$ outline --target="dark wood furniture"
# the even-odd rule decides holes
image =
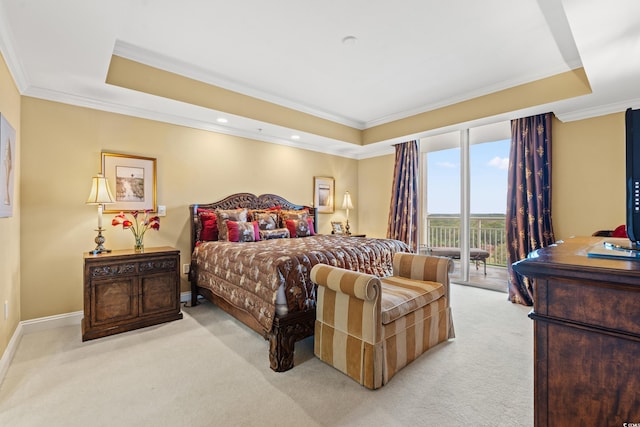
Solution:
[[[180,309],[179,250],[169,247],[145,248],[144,252],[136,252],[132,250],[120,250],[94,255],[90,253],[84,253],[84,317],[82,321],[82,340],[85,341],[173,320],[182,319],[182,314]]]
[[[595,245],[602,245],[606,238],[587,237],[569,239],[562,243],[536,251],[526,259],[514,264],[513,268],[516,272],[534,279],[534,308],[530,315],[534,322],[534,409],[536,426],[566,426],[571,425],[618,426],[640,422],[640,311],[640,260],[635,261],[604,259],[587,257],[589,249]]]
[[[293,368],[295,343],[314,334],[315,307],[304,311],[292,312],[282,316],[275,316],[271,330],[267,331],[249,314],[241,308],[233,305],[220,296],[216,295],[208,289],[199,287],[194,275],[198,268],[192,262],[190,274],[192,305],[197,305],[197,295],[201,295],[227,312],[261,335],[269,341],[269,356],[271,369],[277,372],[283,372]],[[265,209],[277,207],[296,210],[307,209],[314,220],[314,226],[318,225],[318,218],[315,208],[291,203],[281,196],[270,194],[264,194],[259,196],[249,193],[236,193],[216,202],[203,204],[189,205],[191,237],[191,253],[195,247],[200,226],[197,212],[198,208],[211,210],[243,208],[252,209]]]

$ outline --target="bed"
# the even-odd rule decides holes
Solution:
[[[193,305],[197,304],[198,295],[206,298],[269,340],[269,356],[271,369],[280,372],[292,369],[295,343],[313,334],[315,317],[315,288],[309,278],[310,271],[314,264],[322,263],[376,275],[381,277],[391,275],[393,255],[397,252],[410,252],[409,246],[397,240],[316,234],[314,229],[318,219],[315,208],[292,203],[280,196],[272,194],[256,195],[249,193],[237,193],[217,202],[190,205],[191,257],[190,279]],[[212,223],[214,228],[221,227],[211,234]]]

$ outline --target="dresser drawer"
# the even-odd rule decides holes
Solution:
[[[588,287],[579,281],[575,281],[559,279],[550,279],[546,288],[547,311],[549,316],[573,322],[640,335],[640,288],[631,286],[611,286],[604,283],[600,286],[595,285],[592,281]]]

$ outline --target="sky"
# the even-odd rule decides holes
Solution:
[[[471,214],[505,214],[510,140],[470,145],[470,154]],[[429,152],[427,158],[427,209],[429,214],[460,214],[460,148]]]

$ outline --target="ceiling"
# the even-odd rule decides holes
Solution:
[[[264,1],[174,0],[0,0],[0,49],[22,95],[105,110],[363,159],[389,148],[392,141],[360,146],[198,106],[104,83],[113,54],[358,129],[365,129],[575,69],[583,66],[592,89],[591,94],[479,120],[475,125],[553,110],[565,122],[640,107],[640,3],[636,0],[458,0],[445,2],[438,0],[327,0],[320,2],[293,0]],[[215,120],[223,114],[229,121],[223,125]],[[417,137],[445,131],[437,128]]]

